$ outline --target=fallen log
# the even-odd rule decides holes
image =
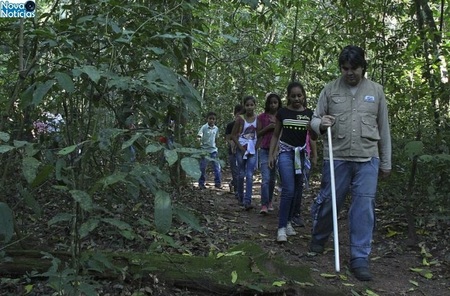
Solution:
[[[270,256],[256,244],[248,243],[243,243],[223,253],[219,253],[214,256],[204,257],[176,254],[154,253],[117,253],[104,251],[100,252],[83,251],[80,259],[81,267],[80,274],[87,275],[96,279],[107,279],[124,282],[138,278],[142,280],[154,280],[156,276],[160,282],[178,287],[205,292],[209,292],[213,295],[279,295],[283,293],[287,295],[335,296],[344,295],[336,289],[316,286],[313,281],[308,267],[288,264],[283,259],[276,256]],[[52,256],[62,262],[58,268],[61,272],[70,265],[71,258],[69,253],[60,252],[46,253],[38,251],[6,250],[6,255],[0,262],[1,276],[17,277],[34,271],[35,276],[43,276],[51,267],[55,268]]]

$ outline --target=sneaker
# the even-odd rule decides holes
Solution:
[[[292,219],[291,224],[292,222],[292,226],[299,227],[305,227],[305,226],[304,222],[300,216],[294,216]]]
[[[206,186],[204,185],[199,185],[199,189],[201,190],[205,190],[206,188]]]
[[[261,207],[260,214],[267,214],[268,213],[268,209],[267,206],[264,205]]]
[[[370,281],[372,280],[372,276],[370,272],[368,267],[358,267],[352,269],[352,272],[357,279],[361,281]]]
[[[217,184],[216,183],[215,188],[220,189],[222,189],[222,185],[221,184]]]
[[[287,240],[286,228],[279,228],[277,234],[277,242],[286,242]]]
[[[270,202],[268,206],[268,211],[274,211],[274,208],[272,202]]]
[[[309,251],[314,253],[321,254],[324,252],[324,246],[316,243],[311,242],[309,247]]]
[[[288,222],[287,225],[286,230],[286,234],[289,236],[293,236],[297,234],[296,232],[292,226],[291,222]]]
[[[251,204],[244,204],[244,206],[243,206],[245,211],[248,211],[254,208]]]

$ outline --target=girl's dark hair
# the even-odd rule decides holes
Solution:
[[[278,108],[279,110],[282,106],[282,102],[281,99],[279,95],[275,93],[269,93],[266,97],[265,105],[264,110],[265,112],[269,112],[270,110],[270,99],[274,97],[277,99],[278,103]]]
[[[341,66],[347,62],[353,67],[357,67],[362,66],[363,70],[362,74],[364,75],[366,71],[367,66],[367,62],[365,59],[365,51],[360,47],[353,45],[349,45],[345,47],[344,47],[339,56],[339,68],[341,68]]]
[[[300,82],[296,81],[291,81],[287,87],[287,105],[291,104],[290,103],[290,98],[291,92],[293,88],[298,87],[300,88],[304,96],[304,103],[303,105],[306,109],[307,107],[307,99],[306,92],[303,85]]]
[[[254,104],[256,104],[256,100],[254,96],[249,95],[249,96],[244,97],[243,100],[243,104],[245,107],[246,102],[250,100],[252,100]]]

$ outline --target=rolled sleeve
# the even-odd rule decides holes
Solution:
[[[325,89],[321,91],[316,108],[313,115],[311,122],[311,127],[315,133],[319,135],[324,133],[320,129],[320,125],[322,116],[327,114],[328,105],[327,100],[326,92]]]
[[[385,170],[391,170],[392,166],[391,159],[392,151],[392,147],[388,114],[387,102],[386,101],[385,96],[382,90],[380,96],[381,98],[378,113],[378,126],[380,137],[378,144],[379,153],[380,159],[380,169]]]

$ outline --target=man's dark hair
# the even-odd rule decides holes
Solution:
[[[239,104],[238,104],[236,105],[235,105],[233,114],[235,115],[240,114],[242,113],[244,109],[243,105]]]
[[[339,67],[341,68],[344,63],[349,62],[352,67],[357,67],[361,66],[363,69],[363,75],[365,74],[367,66],[367,63],[365,59],[365,51],[360,47],[353,45],[349,45],[345,47],[344,47],[339,56]]]
[[[207,119],[211,116],[217,117],[216,113],[214,112],[208,112],[206,117]]]

